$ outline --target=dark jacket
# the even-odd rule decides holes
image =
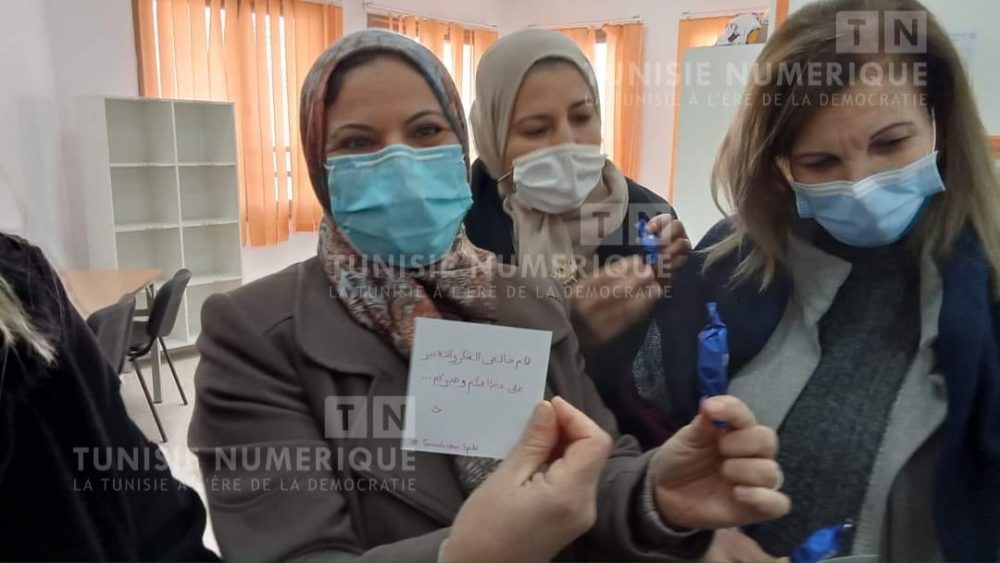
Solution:
[[[56,351],[56,365],[48,366],[21,344],[10,350],[0,384],[0,560],[217,560],[216,556],[202,545],[206,514],[196,493],[174,480],[156,446],[147,440],[128,416],[119,392],[119,379],[104,358],[93,335],[71,305],[57,277],[39,250],[18,239],[0,235],[0,272],[11,285],[36,326],[44,332]],[[138,471],[127,464],[102,471],[112,449],[140,459]],[[121,492],[124,485],[138,488],[131,492]]]
[[[948,389],[948,413],[943,429],[943,449],[936,473],[933,495],[934,519],[943,554],[951,561],[995,561],[1000,559],[1000,304],[992,297],[990,269],[978,238],[970,231],[961,236],[950,258],[938,264],[942,278],[943,295],[936,348],[937,360]],[[662,303],[655,314],[662,338],[663,392],[658,402],[677,421],[686,420],[697,411],[699,399],[696,376],[698,332],[707,324],[706,303],[714,300],[729,329],[730,373],[736,373],[760,352],[780,322],[792,289],[788,277],[782,274],[762,293],[758,279],[727,289],[727,283],[743,252],[735,252],[702,273],[703,256],[695,253],[682,269],[675,284],[673,298]],[[718,223],[699,244],[699,250],[723,239],[732,229],[727,222]]]
[[[236,561],[269,561],[295,559],[385,561],[436,561],[439,548],[465,498],[451,455],[409,451],[412,466],[403,465],[400,434],[381,431],[338,433],[328,428],[331,400],[364,401],[407,395],[408,363],[383,338],[357,324],[339,300],[333,297],[320,260],[313,258],[227,294],[213,296],[204,304],[198,349],[203,355],[196,374],[197,399],[188,442],[200,457],[215,532],[224,557]],[[618,436],[598,487],[598,519],[592,530],[572,544],[570,559],[663,560],[669,556],[696,557],[706,548],[711,534],[698,534],[687,539],[658,538],[656,545],[643,542],[640,494],[650,453],[642,454],[632,436]],[[503,265],[495,289],[499,325],[552,331],[547,383],[551,390],[576,406],[612,435],[617,435],[615,422],[586,376],[561,294],[551,281],[526,279]],[[318,460],[326,452],[335,460],[326,466],[308,462],[301,466],[225,462],[244,449],[276,458],[286,452],[292,460],[300,447]],[[350,453],[359,451],[381,462],[350,462]],[[270,478],[271,490],[252,486]]]
[[[649,326],[648,321],[638,324],[611,341],[597,348],[583,348],[582,353],[586,362],[588,372],[594,380],[603,399],[615,415],[623,432],[636,436],[645,449],[659,445],[669,436],[670,430],[657,420],[657,415],[640,401],[630,378],[632,362],[642,343]],[[502,201],[495,180],[491,177],[482,161],[476,159],[471,168],[473,204],[465,219],[466,236],[477,246],[495,253],[503,263],[515,263],[516,252],[514,246],[512,218],[503,210]],[[634,225],[642,213],[648,217],[666,213],[676,216],[676,212],[665,200],[646,188],[627,178],[629,210],[620,226],[596,250],[602,264],[611,257],[636,255],[644,250],[637,243]]]

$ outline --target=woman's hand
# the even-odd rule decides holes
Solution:
[[[495,560],[520,561],[547,561],[592,527],[596,519],[596,496],[598,480],[612,447],[612,438],[594,422],[563,399],[557,397],[550,402],[543,402],[538,405],[521,439],[512,452],[486,480],[467,499],[457,515],[442,554],[445,561],[472,561]]]
[[[655,498],[661,516],[672,526],[702,529],[729,528],[778,518],[788,513],[791,507],[791,500],[777,489],[781,485],[782,475],[775,458],[777,451],[777,437],[772,429],[759,425],[750,409],[741,401],[730,395],[706,399],[694,420],[665,442],[650,464],[657,484]],[[717,428],[714,422],[725,423],[725,429]]]
[[[645,320],[650,314],[654,305],[663,297],[663,289],[656,276],[655,270],[644,262],[644,257],[636,255],[612,261],[602,267],[593,275],[582,277],[570,290],[569,301],[572,324],[582,345],[587,346],[599,345],[610,341],[629,328]]]
[[[647,229],[650,233],[659,235],[660,240],[658,264],[654,265],[655,275],[665,290],[671,285],[673,274],[677,272],[686,261],[691,247],[685,228],[682,222],[669,214],[661,214],[651,219],[647,224]]]
[[[585,276],[573,286],[569,299],[572,321],[581,342],[584,346],[599,345],[610,341],[628,329],[646,320],[657,302],[662,299],[672,282],[672,276],[685,262],[690,246],[682,223],[665,214],[652,218],[647,227],[650,232],[660,236],[659,258],[656,264],[647,265],[643,256],[637,255],[610,262],[602,267],[593,275]]]
[[[778,561],[778,559],[765,552],[755,540],[736,530],[728,529],[717,530],[711,546],[701,560],[707,563],[756,563]]]

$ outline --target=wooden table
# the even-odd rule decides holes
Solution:
[[[161,269],[150,269],[148,270],[118,270],[64,271],[59,274],[72,302],[81,315],[85,319],[98,310],[116,304],[123,296],[133,295],[149,287],[164,274]]]
[[[85,319],[98,310],[117,303],[123,296],[136,294],[145,290],[150,304],[153,293],[153,283],[163,275],[162,269],[145,269],[143,270],[87,270],[63,271],[59,273],[71,301],[81,315]],[[158,342],[154,340],[151,352],[153,400],[157,403],[161,402],[160,361]]]

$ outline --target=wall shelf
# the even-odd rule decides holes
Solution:
[[[218,218],[213,219],[209,218],[210,219],[189,220],[183,222],[183,226],[187,228],[224,225],[238,225],[239,223],[238,219]]]
[[[141,162],[119,162],[115,163],[111,163],[110,168],[155,168],[159,167],[168,168],[173,168],[175,164],[171,163]]]
[[[158,288],[180,268],[190,269],[193,275],[174,330],[166,340],[168,346],[191,346],[200,331],[200,308],[211,294],[238,288],[242,283],[239,200],[233,105],[228,103],[136,98],[86,98],[80,98],[81,139],[90,267],[97,269],[160,269],[165,273],[154,285]]]
[[[119,223],[115,225],[115,231],[118,233],[133,232],[157,230],[168,229],[175,229],[179,226],[175,223]]]

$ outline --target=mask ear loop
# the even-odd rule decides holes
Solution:
[[[932,143],[932,153],[937,151],[937,139],[936,117],[934,108],[932,106],[930,113],[931,113],[932,129],[932,136],[933,134]]]
[[[499,189],[502,183],[509,179],[510,179],[511,189],[512,192],[516,192],[517,188],[513,180],[514,169],[514,165],[512,164],[511,168],[496,179],[496,184]]]

